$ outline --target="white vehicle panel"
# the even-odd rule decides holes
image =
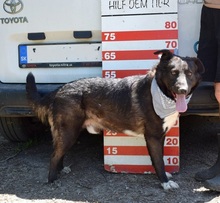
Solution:
[[[28,45],[62,43],[83,43],[82,48],[85,46],[84,43],[88,43],[101,41],[101,35],[100,0],[90,0],[85,3],[84,1],[72,0],[30,0],[2,0],[0,8],[0,60],[0,81],[4,83],[25,83],[26,76],[29,72],[33,72],[36,77],[37,82],[42,83],[62,83],[71,81],[79,78],[88,77],[101,76],[101,66],[87,67],[75,67],[71,68],[67,67],[53,68],[19,68],[19,45],[24,44]],[[101,62],[101,48],[100,52],[81,50],[80,59],[83,54],[90,54],[89,59],[97,60],[97,56]],[[75,31],[91,31],[92,35],[90,38],[74,38],[73,33]],[[47,39],[31,40],[28,39],[28,33],[40,33],[38,32],[44,33],[46,38]],[[56,56],[49,51],[45,52],[45,54],[49,58]],[[69,53],[59,54],[59,59],[68,55],[72,55],[71,50]],[[10,6],[13,2],[17,4],[14,9]]]
[[[101,76],[102,74],[102,67],[98,66],[86,67],[79,67],[81,66],[71,67],[64,66],[58,67],[40,67],[32,68],[34,67],[24,68],[19,66],[20,56],[19,49],[19,45],[42,45],[59,43],[60,44],[91,43],[100,42],[101,47],[101,35],[102,29],[111,29],[110,23],[105,24],[101,29],[101,0],[95,0],[84,1],[74,0],[17,0],[1,0],[0,5],[0,82],[6,83],[25,83],[26,76],[29,72],[33,72],[36,77],[37,82],[42,83],[62,83],[71,81],[79,78]],[[199,34],[201,9],[203,0],[178,0],[178,53],[183,56],[196,56],[196,51]],[[113,12],[118,12],[118,15],[123,15],[124,10],[129,8],[132,12],[129,14],[142,14],[145,10],[155,6],[154,3],[160,4],[157,11],[159,13],[167,11],[173,12],[166,4],[167,1],[135,1],[121,0],[117,1],[107,0],[103,4],[108,4],[106,12],[102,13],[110,19]],[[61,60],[68,56],[68,60],[73,59],[77,59],[77,55],[72,55],[73,51],[61,53],[61,49],[55,53],[45,49],[39,56],[43,60],[43,56],[49,60],[54,59],[54,63],[58,61],[61,65]],[[101,49],[98,52],[75,48],[80,51],[79,61],[88,56],[90,60],[98,61],[97,56],[102,62]],[[76,31],[91,31],[92,35],[90,38],[74,38],[73,33]],[[45,39],[32,40],[28,39],[28,33],[40,33],[45,33]],[[153,17],[151,21],[146,22],[148,27],[153,27],[159,25],[162,21]],[[117,26],[122,30],[125,25],[129,26],[129,20],[127,22],[122,17]],[[135,27],[137,28],[142,25],[138,20]],[[148,41],[146,46],[152,46],[152,42]],[[14,2],[17,6],[10,7]],[[144,49],[144,42],[140,47]],[[160,43],[155,41],[155,46]],[[117,50],[117,44],[113,44]],[[136,62],[142,64],[141,60]],[[40,60],[34,57],[33,60]],[[129,19],[128,15],[125,19]],[[174,4],[171,1],[169,3]]]

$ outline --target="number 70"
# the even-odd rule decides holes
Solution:
[[[165,41],[166,45],[166,48],[177,48],[177,41]]]

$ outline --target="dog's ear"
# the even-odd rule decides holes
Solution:
[[[200,59],[199,59],[195,57],[193,57],[193,59],[198,68],[198,72],[201,74],[203,74],[205,72],[205,68],[203,64]]]
[[[161,60],[169,60],[173,57],[173,53],[170,51],[166,49],[162,49],[164,50],[159,50],[153,53],[156,55],[162,54],[161,58],[160,56]]]

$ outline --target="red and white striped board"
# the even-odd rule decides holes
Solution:
[[[154,0],[148,1],[144,0],[101,0],[102,10],[102,71],[102,76],[106,78],[121,78],[132,75],[145,74],[158,62],[158,56],[152,54],[156,51],[162,49],[168,49],[172,51],[177,50],[178,46],[178,32],[177,9],[177,1]],[[118,173],[149,173],[154,171],[146,146],[144,138],[128,136],[119,132],[113,132],[105,130],[104,133],[104,166],[106,170]],[[179,125],[177,120],[177,124],[166,135],[164,150],[164,159],[167,172],[179,172]]]
[[[105,169],[112,172],[123,173],[153,173],[155,172],[147,149],[145,139],[140,137],[134,137],[126,135],[122,133],[118,133],[106,130],[104,133],[104,165]],[[166,171],[171,173],[179,171],[179,126],[178,122],[167,134],[165,138],[164,153],[164,159]]]

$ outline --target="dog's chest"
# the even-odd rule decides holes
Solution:
[[[164,132],[166,132],[170,130],[175,124],[178,118],[179,114],[180,113],[176,112],[168,116],[163,119],[163,128]]]
[[[164,133],[168,132],[176,123],[178,118],[179,114],[180,113],[176,112],[168,116],[163,119],[163,124],[162,128]],[[144,137],[144,134],[135,132],[130,130],[124,130],[123,133],[124,133],[131,136],[140,137]]]

